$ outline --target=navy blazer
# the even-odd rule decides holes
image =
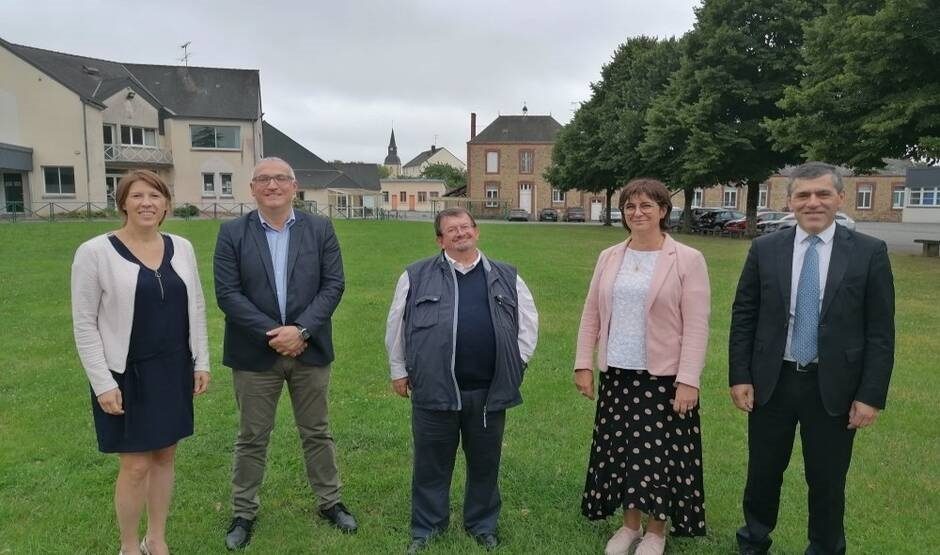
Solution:
[[[894,360],[895,329],[894,324],[895,299],[893,278],[885,242],[837,225],[819,319],[818,352],[818,382],[823,403],[828,413],[834,416],[847,413],[854,399],[877,408],[884,408]],[[795,226],[755,239],[752,243],[739,282],[733,306],[729,345],[729,385],[754,384],[756,407],[769,402],[778,381],[788,333]]]
[[[338,305],[345,287],[343,267],[339,245],[331,221],[322,217],[295,210],[295,221],[291,228],[287,266],[286,322],[280,322],[280,311],[277,299],[273,266],[267,239],[257,211],[221,225],[214,256],[215,291],[218,305],[225,315],[224,364],[236,370],[257,371],[270,370],[279,356],[268,344],[267,331],[285,324],[298,324],[310,332],[308,347],[297,359],[306,365],[325,366],[334,360],[331,330],[331,316]]]

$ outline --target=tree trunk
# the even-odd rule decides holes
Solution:
[[[683,233],[690,233],[692,224],[692,215],[691,210],[694,197],[694,188],[686,187],[684,189],[684,204],[685,208],[683,209],[681,222],[680,224],[680,228]]]
[[[756,226],[757,220],[756,216],[757,212],[757,206],[759,198],[760,184],[752,182],[747,185],[746,206],[746,237],[753,238],[757,236],[757,230]]]
[[[613,193],[615,189],[609,187],[605,189],[606,199],[606,210],[604,214],[602,219],[603,225],[607,226],[611,226],[610,216],[612,197]]]

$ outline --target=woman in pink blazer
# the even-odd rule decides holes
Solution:
[[[582,395],[594,400],[594,359],[600,371],[597,411],[581,511],[590,520],[605,519],[623,508],[623,524],[609,540],[605,554],[625,554],[639,540],[635,555],[663,554],[665,546],[666,524],[669,520],[673,536],[704,536],[705,525],[700,424],[698,408],[699,379],[703,368],[709,330],[710,290],[706,264],[700,252],[675,241],[665,232],[667,217],[672,207],[668,190],[660,181],[639,178],[628,183],[618,198],[624,226],[630,233],[628,239],[603,251],[598,259],[581,316],[575,364],[575,384]],[[641,529],[643,513],[649,516],[645,536]]]

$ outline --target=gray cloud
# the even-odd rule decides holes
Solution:
[[[418,1],[273,1],[265,4],[243,1],[193,1],[127,2],[98,0],[83,2],[19,2],[5,10],[3,38],[12,42],[95,57],[137,63],[175,64],[182,52],[177,46],[192,40],[190,65],[260,69],[265,118],[325,159],[382,161],[393,121],[401,158],[406,161],[435,141],[464,159],[469,131],[469,112],[477,112],[480,130],[499,114],[518,113],[526,100],[531,114],[550,114],[565,124],[579,101],[587,99],[590,85],[619,43],[634,35],[677,36],[692,28],[695,0],[629,1],[511,1],[479,0],[472,2]]]

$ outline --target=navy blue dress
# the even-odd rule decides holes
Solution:
[[[194,365],[189,345],[188,295],[185,285],[169,263],[174,253],[171,238],[163,234],[164,254],[159,269],[155,271],[142,264],[116,236],[109,235],[112,245],[124,258],[140,266],[134,304],[134,313],[126,368],[123,374],[111,372],[122,394],[124,415],[109,415],[101,409],[92,391],[92,403],[99,450],[103,452],[141,452],[159,449],[173,445],[183,438],[193,434],[193,407]]]

